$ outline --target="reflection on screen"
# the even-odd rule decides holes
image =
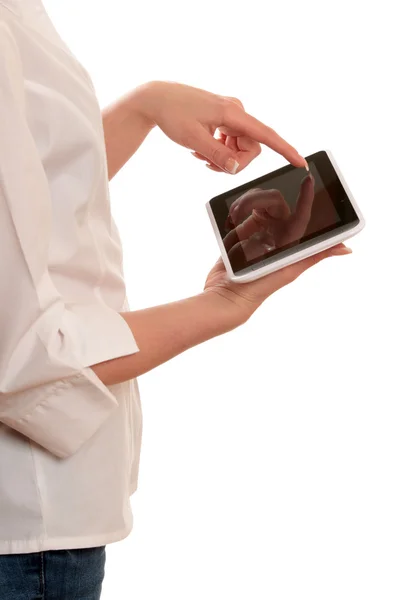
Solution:
[[[241,194],[233,195],[228,199],[229,214],[226,222],[224,242],[231,261],[234,262],[234,253],[243,253],[247,261],[252,261],[269,253],[294,246],[304,237],[314,234],[339,223],[340,219],[338,214],[314,163],[309,162],[310,175],[300,169],[291,170]]]

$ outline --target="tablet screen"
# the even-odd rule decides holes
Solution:
[[[356,214],[334,168],[325,152],[320,152],[308,158],[310,172],[289,165],[272,173],[217,197],[211,200],[210,205],[233,270],[236,273],[270,259],[277,260],[279,256],[293,252],[302,245],[318,243],[320,237],[334,236],[339,229],[351,226],[358,221]]]

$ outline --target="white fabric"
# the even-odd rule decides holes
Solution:
[[[136,380],[106,388],[90,367],[99,362],[139,352],[132,332],[119,313],[128,309],[123,275],[121,243],[111,214],[105,148],[100,108],[89,76],[61,40],[48,17],[40,0],[0,0],[0,554],[89,547],[110,543],[126,537],[132,525],[129,496],[136,488],[142,429],[141,405]]]

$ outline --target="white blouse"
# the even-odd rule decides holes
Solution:
[[[106,154],[100,108],[89,76],[58,36],[40,0],[0,0],[0,554],[37,552],[52,549],[71,549],[103,545],[125,538],[133,526],[129,497],[136,488],[142,429],[141,405],[136,380],[106,387],[89,367],[99,362],[139,352],[132,332],[119,313],[128,309],[123,277],[121,243],[110,209]]]

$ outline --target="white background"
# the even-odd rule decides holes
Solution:
[[[418,105],[417,80],[419,52],[413,1],[229,1],[47,0],[46,5],[61,34],[92,74],[102,106],[147,79],[171,79],[242,99],[247,110],[276,129],[305,155],[330,147],[367,219],[366,230],[350,243],[355,254],[326,261],[271,298],[244,327],[185,354],[140,379],[145,424],[138,491],[133,500],[136,527],[128,540],[109,547],[103,599],[181,600],[345,600],[416,600],[419,596],[419,478],[418,291]],[[218,253],[203,204],[212,196],[283,165],[283,159],[267,149],[253,165],[236,177],[211,172],[156,130],[111,185],[114,214],[124,242],[127,285],[133,310],[197,294]]]

